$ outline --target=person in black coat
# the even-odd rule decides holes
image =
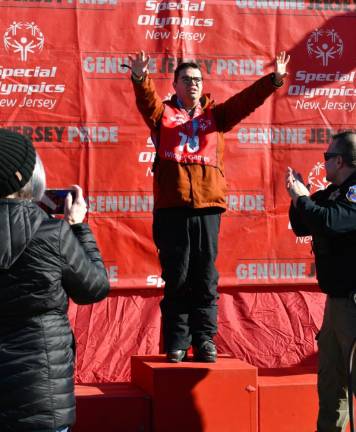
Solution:
[[[348,419],[347,373],[349,353],[356,338],[356,274],[355,270],[356,256],[356,133],[346,131],[333,136],[332,141],[324,155],[327,180],[331,183],[327,188],[311,195],[298,174],[293,169],[288,168],[286,178],[286,188],[292,199],[290,210],[290,219],[293,230],[297,236],[312,235],[317,277],[320,288],[327,296],[322,327],[318,335],[319,361],[318,382],[319,412],[317,424],[317,432],[345,431]],[[355,392],[356,386],[354,381],[353,386]]]
[[[67,196],[64,220],[51,218],[33,201],[40,198],[45,188],[45,174],[41,163],[30,140],[20,134],[0,129],[0,432],[43,432],[66,431],[75,421],[74,371],[75,343],[67,315],[69,297],[78,304],[88,304],[100,301],[108,295],[109,285],[104,265],[93,236],[88,225],[82,223],[87,211],[81,188],[75,185],[76,195],[73,201],[71,193]]]

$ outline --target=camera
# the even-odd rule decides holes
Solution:
[[[41,200],[38,205],[49,214],[64,214],[65,200],[68,194],[71,193],[73,197],[74,202],[76,191],[72,189],[46,189],[44,194]]]

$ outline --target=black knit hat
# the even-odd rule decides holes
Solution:
[[[36,158],[36,153],[34,148],[30,139],[18,133],[3,129],[0,128],[0,197],[4,197],[18,191],[30,180],[35,166]]]

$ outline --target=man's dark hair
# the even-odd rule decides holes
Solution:
[[[201,72],[200,68],[197,63],[193,62],[181,62],[177,67],[174,72],[174,82],[177,82],[180,72],[185,69],[190,68],[196,69],[200,71]]]
[[[346,164],[350,167],[356,168],[356,133],[352,131],[343,131],[332,136],[333,143],[335,144],[335,150],[341,154],[343,159]]]

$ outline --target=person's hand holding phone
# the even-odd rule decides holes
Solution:
[[[68,193],[65,200],[64,218],[71,226],[78,223],[82,223],[84,219],[87,212],[87,205],[85,201],[83,196],[83,192],[81,187],[77,185],[73,185],[73,193]]]

